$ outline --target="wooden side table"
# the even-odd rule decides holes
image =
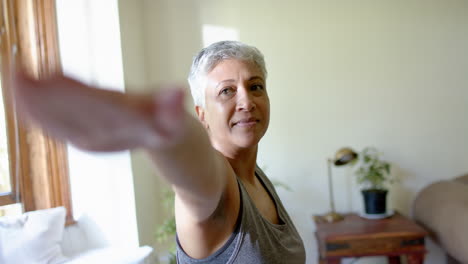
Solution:
[[[317,228],[315,233],[318,242],[319,250],[319,264],[339,264],[342,258],[349,257],[376,256],[387,256],[389,260],[389,264],[396,264],[400,263],[400,256],[407,256],[407,264],[422,264],[426,253],[425,244],[425,238],[428,233],[414,222],[398,213],[395,213],[392,217],[378,220],[371,220],[365,219],[355,214],[346,214],[344,220],[333,223],[329,223],[322,221],[319,216],[314,218]]]

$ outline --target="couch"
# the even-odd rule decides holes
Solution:
[[[156,255],[153,249],[148,246],[138,247],[139,246],[121,248],[109,245],[105,243],[96,240],[95,236],[90,235],[97,230],[90,230],[89,226],[83,225],[79,220],[76,224],[65,227],[65,219],[66,211],[64,207],[58,207],[56,208],[28,212],[19,216],[12,216],[0,217],[0,263],[5,264],[31,263],[38,264],[104,264],[108,263],[117,264],[153,264],[157,263]]]
[[[433,183],[421,190],[417,195],[413,205],[413,215],[414,219],[427,229],[431,233],[431,237],[446,251],[448,263],[468,263],[468,174],[449,180],[444,180]]]

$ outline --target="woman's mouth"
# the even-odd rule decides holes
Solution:
[[[243,127],[250,127],[255,125],[260,121],[255,118],[251,117],[253,118],[249,118],[241,119],[239,120],[234,123],[234,126]]]

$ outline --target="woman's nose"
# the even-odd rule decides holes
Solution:
[[[254,101],[253,95],[246,90],[245,89],[241,89],[245,91],[239,92],[238,92],[237,111],[249,111],[249,112],[255,109],[256,105]]]

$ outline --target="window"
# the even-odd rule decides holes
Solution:
[[[5,115],[3,99],[3,95],[1,87],[1,81],[0,84],[0,194],[11,192],[11,185],[9,167],[8,150],[7,139],[7,135]]]
[[[0,207],[0,216],[18,214],[22,213],[22,207],[20,203],[15,203],[20,200],[14,195],[18,193],[18,191],[14,189],[19,186],[13,184],[17,181],[12,181],[10,177],[10,168],[8,146],[7,136],[5,108],[4,104],[2,88],[0,79],[0,197],[6,197],[2,204],[9,204]]]
[[[13,190],[18,186],[13,184],[10,178],[9,158],[7,136],[6,121],[5,108],[4,104],[2,88],[0,79],[0,196],[7,197],[15,194],[17,191]],[[11,203],[18,201],[17,197],[11,197],[15,200],[6,199],[8,200],[3,203],[9,203],[8,205],[0,206],[0,216],[18,214],[22,213],[22,207],[20,203]]]
[[[18,123],[15,116],[8,76],[7,67],[1,67],[3,107],[5,119],[6,142],[8,166],[9,170],[5,182],[9,182],[9,187],[5,187],[5,192],[0,193],[0,206],[11,205],[20,201],[24,211],[30,211],[60,206],[65,206],[68,210],[67,223],[73,222],[69,186],[67,157],[65,145],[50,138],[39,129],[31,126],[26,127]],[[0,44],[0,52],[1,66],[15,64],[20,65],[32,75],[38,78],[42,78],[53,72],[60,71],[55,16],[55,0],[0,0],[1,35]]]

